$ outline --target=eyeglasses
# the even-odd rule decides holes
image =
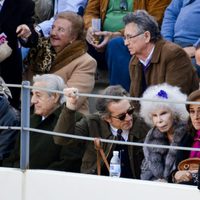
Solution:
[[[128,112],[120,114],[117,116],[112,116],[111,114],[111,117],[115,118],[121,121],[125,120],[126,116],[127,113],[129,116],[133,114],[134,110],[134,107],[130,107],[127,111]]]
[[[130,35],[124,36],[124,41],[126,40],[130,41],[129,40],[138,36],[144,33],[142,32],[139,33],[135,35]]]

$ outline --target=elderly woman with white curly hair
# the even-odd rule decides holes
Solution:
[[[144,119],[146,123],[152,126],[145,139],[145,143],[150,144],[178,146],[181,141],[187,134],[187,124],[188,114],[184,104],[171,103],[168,101],[186,101],[187,96],[181,92],[179,88],[174,86],[169,85],[165,83],[149,87],[144,93],[142,99],[151,99],[155,101],[140,101],[141,107],[140,114]],[[171,177],[172,173],[176,168],[176,158],[177,150],[173,149],[169,149],[153,147],[144,147],[143,149],[145,158],[144,159],[141,166],[141,179],[146,180],[160,181],[167,182],[171,182]]]

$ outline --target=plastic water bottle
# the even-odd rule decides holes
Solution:
[[[111,158],[110,165],[110,176],[113,177],[120,177],[121,171],[121,164],[119,156],[119,152],[117,151],[113,151],[113,157]]]

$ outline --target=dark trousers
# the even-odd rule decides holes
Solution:
[[[101,53],[97,52],[95,48],[92,45],[88,44],[88,52],[92,57],[96,59],[97,63],[97,68],[100,70],[108,70],[109,76],[109,84],[112,85],[120,85],[128,91],[129,91],[130,85],[129,64],[131,57],[131,56],[127,48],[124,44],[123,38],[122,37],[118,37],[109,41],[109,42],[106,48],[105,52]]]

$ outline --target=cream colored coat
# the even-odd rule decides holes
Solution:
[[[96,62],[88,53],[85,53],[60,69],[52,73],[54,73],[62,77],[69,88],[70,87],[74,87],[78,88],[80,93],[91,93],[94,87],[95,81],[95,75],[97,63]],[[89,107],[88,104],[88,100],[86,97],[83,97],[79,98],[77,107],[78,111],[84,114],[88,114]],[[52,67],[52,69],[50,72],[56,69],[57,64],[56,66]]]

